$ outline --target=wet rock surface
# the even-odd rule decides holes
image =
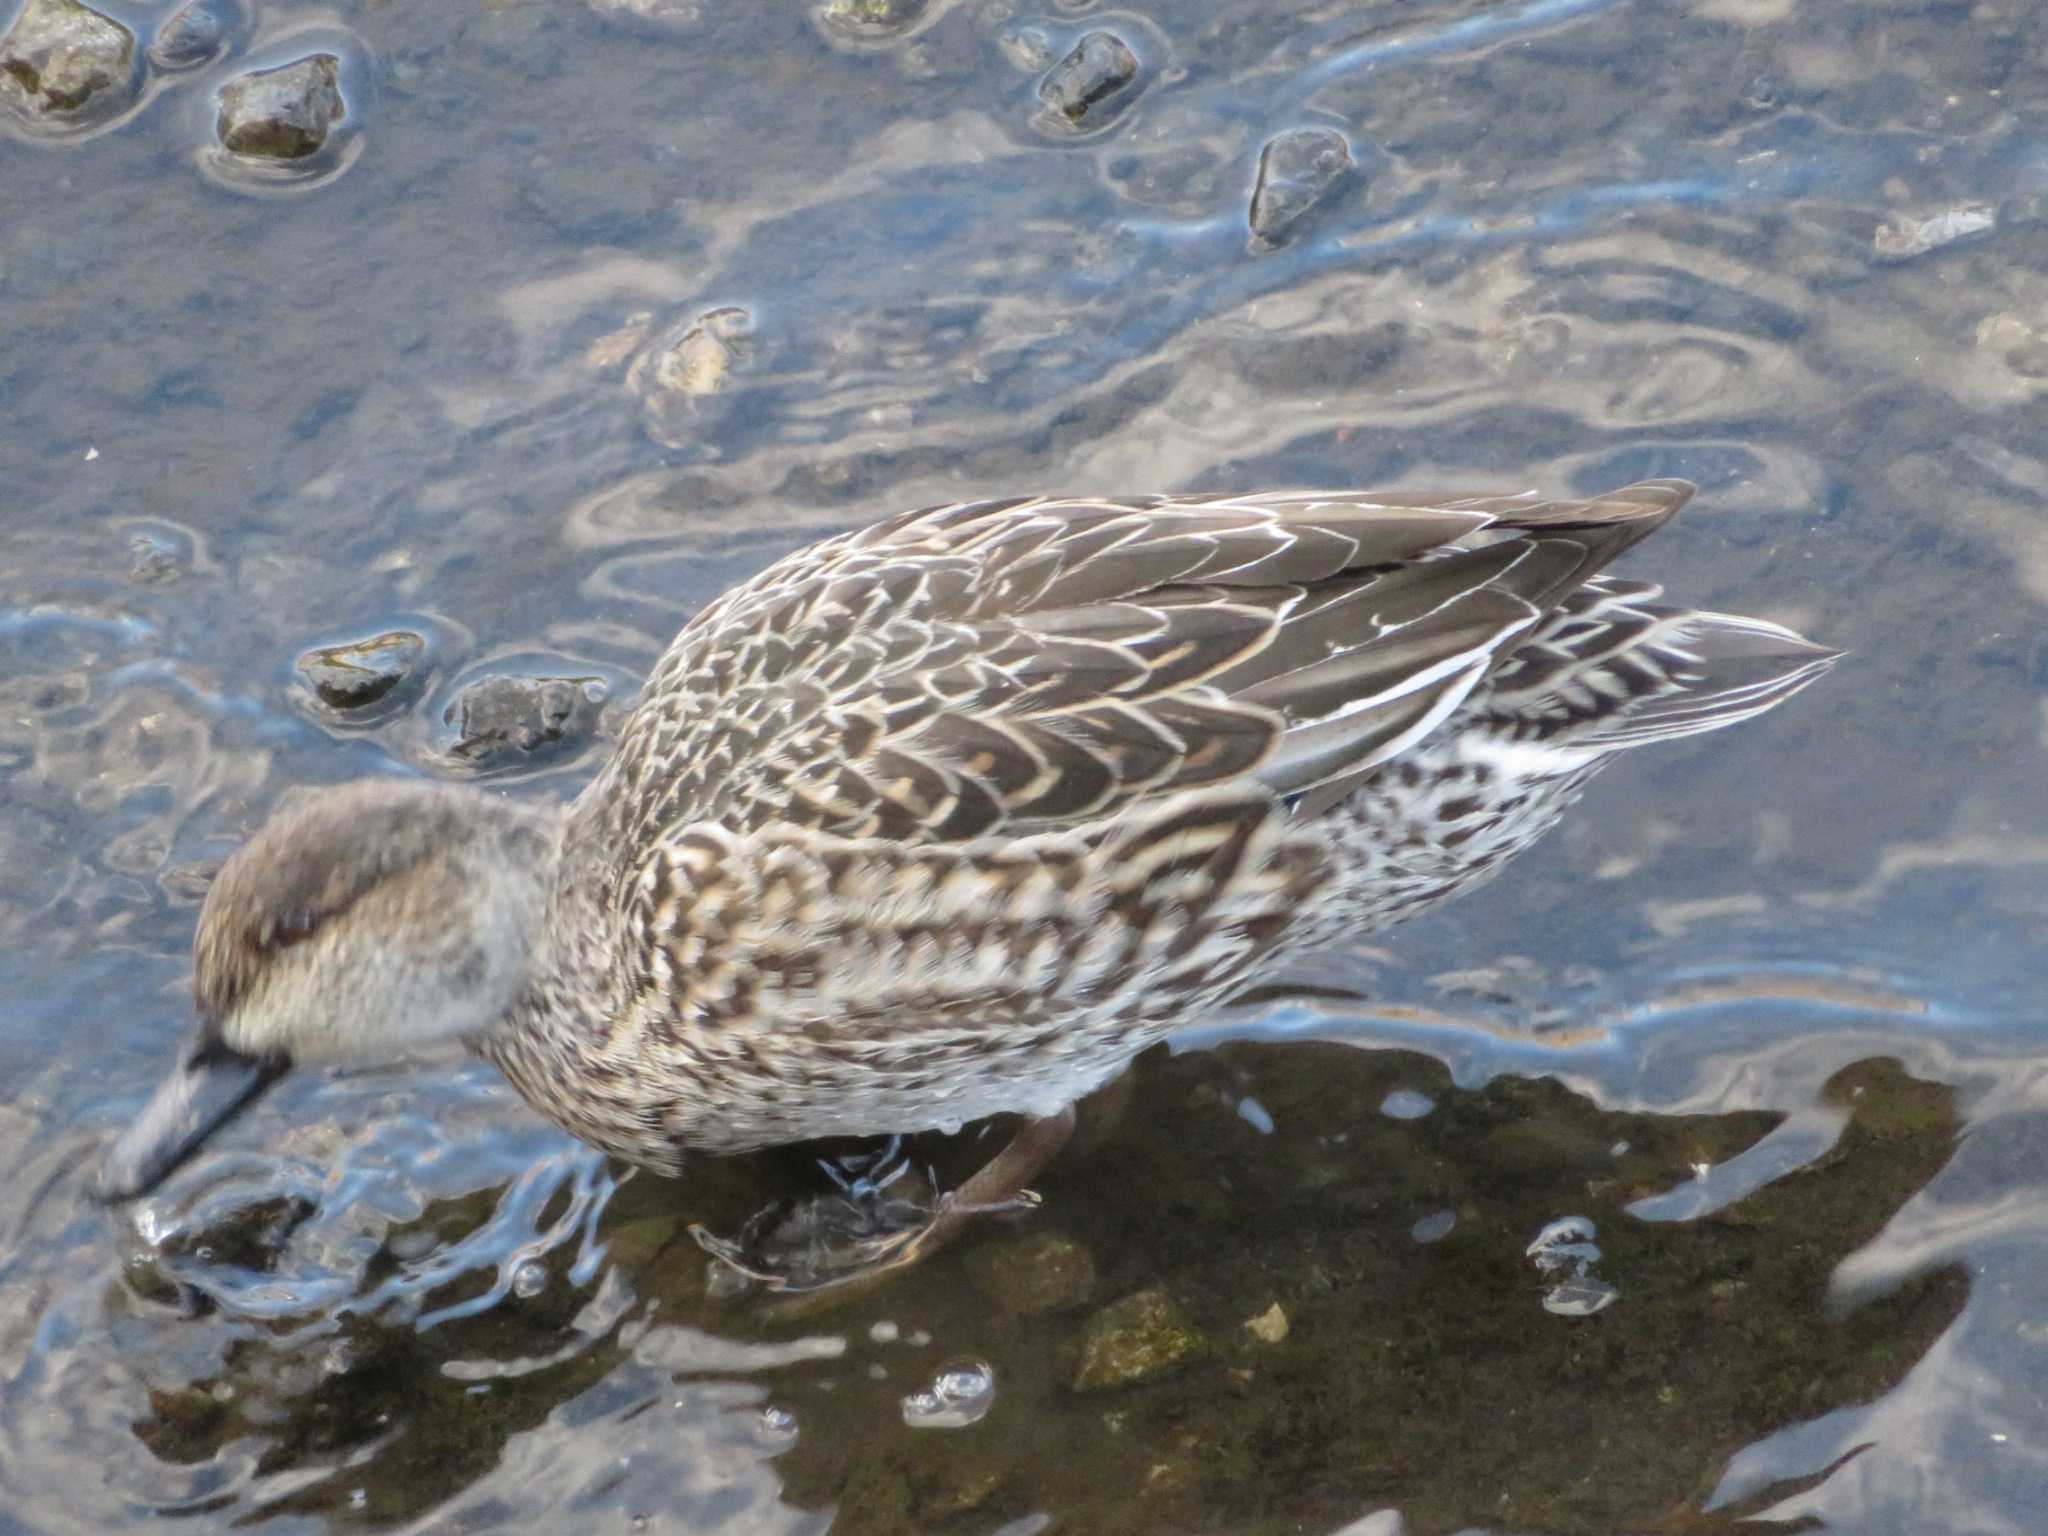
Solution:
[[[1254,240],[1267,245],[1281,245],[1317,206],[1327,201],[1354,170],[1348,142],[1340,132],[1323,126],[1291,129],[1269,140],[1262,151],[1248,217]]]
[[[1140,64],[1137,56],[1122,38],[1109,30],[1095,30],[1084,35],[1041,81],[1037,93],[1053,120],[1074,129],[1097,129],[1121,113],[1138,91]]]
[[[298,160],[314,155],[325,146],[334,127],[348,114],[340,89],[340,60],[335,54],[321,53],[272,69],[254,71],[237,77],[221,88],[216,132],[223,147],[237,155],[260,160]]]
[[[409,631],[391,631],[357,643],[311,649],[298,658],[297,671],[323,705],[338,712],[360,712],[379,704],[414,677],[427,652],[424,637]]]
[[[607,690],[600,678],[492,676],[467,684],[444,713],[444,722],[454,727],[456,737],[447,749],[453,757],[480,771],[514,767],[570,750],[589,739]]]
[[[116,115],[134,102],[140,85],[135,67],[136,37],[125,25],[75,0],[30,0],[0,43],[0,101],[35,128],[60,133],[95,125]]]

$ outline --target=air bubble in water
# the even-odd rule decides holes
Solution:
[[[530,1260],[520,1264],[514,1271],[511,1287],[514,1295],[522,1299],[530,1299],[540,1295],[547,1285],[547,1271],[542,1263]]]
[[[913,1428],[961,1428],[979,1422],[994,1404],[995,1384],[992,1368],[979,1360],[961,1359],[941,1367],[930,1387],[902,1399],[903,1422]]]
[[[1387,1093],[1380,1106],[1380,1112],[1387,1117],[1402,1120],[1413,1120],[1423,1118],[1432,1112],[1435,1107],[1435,1101],[1425,1094],[1409,1089],[1398,1089]]]
[[[1549,1223],[1528,1246],[1526,1253],[1546,1276],[1555,1276],[1542,1301],[1545,1310],[1559,1316],[1586,1317],[1601,1311],[1619,1297],[1619,1289],[1590,1273],[1602,1254],[1595,1241],[1596,1227],[1587,1217],[1567,1216]]]
[[[1418,1244],[1428,1244],[1439,1240],[1448,1235],[1456,1226],[1456,1213],[1449,1209],[1439,1209],[1417,1220],[1411,1228],[1411,1240]]]

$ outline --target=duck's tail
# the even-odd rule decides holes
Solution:
[[[1677,608],[1650,601],[1661,593],[1657,586],[1597,578],[1568,600],[1489,679],[1480,708],[1491,718],[1531,725],[1562,747],[1603,753],[1708,731],[1750,719],[1785,701],[1826,672],[1844,653],[1808,641],[1785,626],[1744,616]]]

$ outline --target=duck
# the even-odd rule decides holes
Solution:
[[[1260,985],[1304,953],[1423,913],[1490,878],[1547,830],[1618,753],[1751,720],[1815,682],[1840,655],[1774,622],[1665,604],[1659,586],[1603,574],[1610,562],[1674,518],[1695,487],[1663,478],[1588,497],[1363,491],[984,499],[908,511],[795,551],[700,610],[659,658],[601,769],[569,803],[538,803],[468,784],[376,778],[296,796],[225,862],[203,900],[192,951],[196,1023],[160,1087],[105,1154],[97,1193],[118,1202],[151,1192],[291,1068],[386,1062],[453,1041],[493,1064],[537,1113],[611,1157],[673,1177],[692,1159],[839,1137],[889,1137],[1014,1115],[1014,1134],[977,1172],[865,1248],[848,1274],[910,1264],[947,1244],[982,1213],[1017,1208],[1073,1130],[1075,1103],[1117,1077],[1136,1054]],[[710,1249],[746,1269],[734,1245],[701,1234]]]

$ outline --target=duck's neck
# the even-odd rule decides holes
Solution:
[[[536,924],[524,981],[512,1004],[493,1026],[471,1041],[472,1049],[494,1064],[538,1113],[607,1151],[647,1161],[644,1151],[623,1139],[637,1121],[627,1105],[601,1090],[618,1074],[611,1057],[624,1006],[617,962],[617,857],[622,843],[610,821],[600,783],[559,814],[547,855],[546,905]]]

